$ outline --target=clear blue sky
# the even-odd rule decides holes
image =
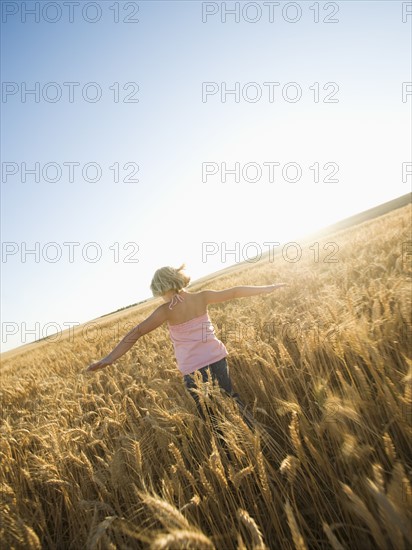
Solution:
[[[185,263],[194,280],[252,255],[224,255],[224,246],[232,250],[238,241],[241,252],[248,243],[279,242],[284,244],[336,221],[411,191],[411,177],[402,179],[402,163],[410,162],[412,95],[402,102],[402,82],[411,82],[411,14],[402,22],[402,1],[297,2],[273,4],[273,13],[261,2],[208,2],[186,1],[115,2],[111,0],[72,5],[73,22],[68,6],[61,2],[26,2],[26,9],[38,9],[38,17],[24,13],[23,2],[2,2],[1,45],[2,114],[1,139],[2,176],[1,191],[2,284],[1,288],[2,352],[56,331],[43,332],[47,324],[83,323],[106,313],[150,297],[150,281],[157,267]],[[222,162],[231,170],[239,162],[240,182],[228,173],[226,183],[222,177]],[[282,178],[282,169],[289,163],[297,163],[303,172],[299,181],[293,181],[296,173],[291,165]],[[39,163],[39,182],[29,172],[23,182],[24,162],[29,170]],[[96,173],[92,166],[82,175],[87,163],[97,163],[101,171],[100,181],[91,181]],[[87,243],[97,242],[102,259],[91,263],[96,250]],[[205,256],[205,243],[215,243],[216,254]],[[336,182],[323,181],[333,168],[337,164]],[[239,98],[221,91],[234,88],[239,82]],[[79,243],[70,262],[68,242]],[[73,103],[69,100],[68,82],[75,82]],[[223,10],[238,7],[239,21]],[[34,88],[38,82],[39,98],[23,92]],[[269,181],[269,164],[275,162],[274,181]],[[136,181],[124,181],[137,165]],[[39,258],[23,252],[39,246]],[[205,82],[215,93],[201,96]],[[320,181],[314,181],[314,166],[319,163]],[[96,86],[101,90],[101,100],[93,102]],[[68,165],[77,162],[71,182]],[[119,167],[119,182],[113,181],[116,162]],[[315,22],[316,13],[311,6],[319,6],[319,22]],[[259,168],[263,172],[260,181],[253,181]],[[59,250],[62,255],[58,262],[51,261]],[[327,95],[338,102],[323,102]],[[292,101],[300,89],[301,100]],[[118,86],[119,102],[113,99]],[[127,255],[139,262],[126,262]],[[117,246],[120,260],[114,262]],[[63,95],[54,102],[56,91]],[[319,101],[314,100],[318,85]]]

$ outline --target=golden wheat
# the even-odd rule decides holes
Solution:
[[[39,342],[3,358],[1,367],[0,482],[0,539],[5,547],[20,550],[46,548],[72,549],[163,548],[285,549],[300,548],[322,549],[328,544],[335,549],[409,548],[412,543],[412,447],[412,307],[410,245],[411,205],[354,227],[317,239],[319,250],[333,241],[339,246],[337,264],[315,260],[307,242],[300,262],[286,263],[280,256],[233,268],[193,286],[193,290],[285,281],[291,286],[273,294],[211,306],[210,313],[219,336],[228,348],[230,371],[234,386],[256,422],[253,431],[248,428],[234,403],[209,382],[199,393],[200,401],[216,418],[203,423],[175,365],[173,348],[165,325],[141,340],[114,365],[92,375],[82,374],[87,365],[108,353],[129,328],[112,337],[115,322],[132,327],[153,311],[155,301],[100,320],[100,337],[89,339],[80,326],[71,338]],[[215,427],[224,435],[217,438]]]
[[[164,535],[158,535],[153,541],[150,547],[151,550],[179,550],[183,549],[202,550],[215,550],[215,546],[213,544],[206,536],[201,533],[184,530],[180,531],[176,530]]]

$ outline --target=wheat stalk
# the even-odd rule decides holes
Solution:
[[[249,514],[245,509],[239,508],[236,513],[238,518],[247,528],[252,537],[252,542],[253,550],[268,550],[263,540],[262,534],[255,521]]]
[[[333,549],[334,550],[345,550],[343,545],[339,542],[329,525],[325,522],[322,522],[322,526],[326,535],[327,535],[329,541]]]
[[[170,533],[159,535],[154,539],[150,546],[150,550],[180,550],[184,548],[186,549],[201,550],[215,550],[215,547],[208,537],[199,532],[184,530],[172,530]]]
[[[142,491],[138,491],[138,494],[142,500],[151,510],[154,514],[167,528],[172,527],[172,528],[189,529],[190,527],[188,520],[183,515],[181,512],[169,503],[157,496],[153,496],[147,493],[143,493]]]
[[[282,474],[287,476],[289,483],[293,484],[296,478],[296,476],[300,463],[299,459],[292,455],[287,455],[281,464],[279,470]]]
[[[290,504],[289,500],[287,500],[285,505],[285,509],[287,517],[290,530],[291,530],[293,541],[297,550],[308,550],[306,545],[303,537],[299,530],[292,508]]]
[[[345,484],[341,482],[341,485],[344,492],[350,500],[352,504],[351,508],[354,513],[363,520],[370,529],[372,535],[378,547],[382,549],[386,548],[386,543],[384,537],[380,528],[377,522],[371,513],[367,508],[364,502],[354,493],[350,487]]]

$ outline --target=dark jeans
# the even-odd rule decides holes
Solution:
[[[228,395],[235,399],[236,402],[244,420],[250,428],[253,428],[253,423],[252,418],[249,413],[245,410],[245,406],[240,399],[238,394],[234,392],[229,374],[229,370],[226,358],[224,358],[216,362],[201,368],[196,371],[201,374],[203,383],[208,380],[211,373],[212,380],[216,381],[221,389]],[[194,372],[184,376],[184,384],[195,401],[198,411],[202,418],[206,420],[197,393],[190,391],[193,389],[198,389],[193,376]]]

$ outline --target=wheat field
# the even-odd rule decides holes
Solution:
[[[176,366],[171,343],[165,325],[140,339],[118,362],[96,373],[84,374],[84,368],[108,354],[129,329],[115,335],[112,318],[104,318],[97,338],[77,331],[69,338],[43,343],[4,359],[1,368],[1,546],[6,549],[239,549],[386,549],[407,550],[412,545],[412,466],[411,255],[411,204],[377,218],[319,240],[319,257],[305,245],[300,261],[290,262],[279,256],[247,264],[190,288],[197,289],[288,282],[289,286],[274,293],[210,306],[208,310],[217,332],[229,351],[228,363],[234,387],[256,420],[256,430],[248,429],[233,401],[208,382],[208,393],[201,391],[201,399],[215,414],[229,453],[223,448],[209,419],[202,420]],[[132,326],[145,318],[158,303],[151,301],[118,317]],[[337,245],[336,262],[325,261],[331,241]]]

